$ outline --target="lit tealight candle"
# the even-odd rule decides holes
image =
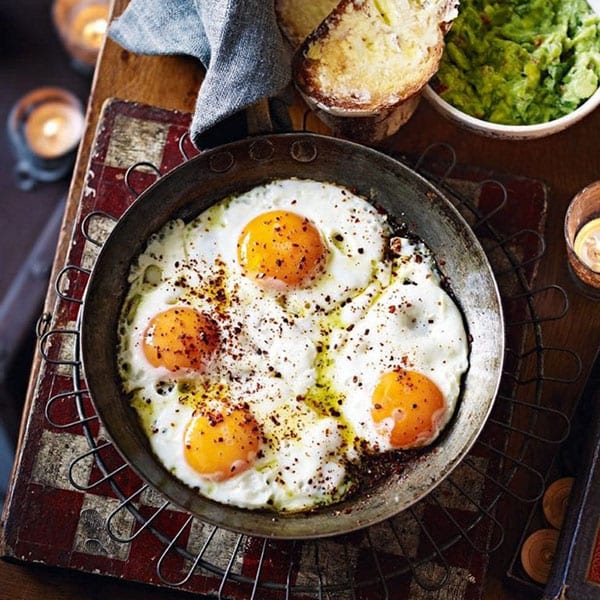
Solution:
[[[587,223],[580,229],[575,238],[573,246],[574,251],[582,262],[591,269],[596,272],[600,272],[600,218],[595,218]]]
[[[600,180],[592,183],[577,193],[569,205],[565,217],[564,232],[570,271],[573,276],[573,280],[578,290],[591,299],[600,300]]]
[[[107,32],[110,13],[110,4],[108,0],[54,0],[53,7],[53,18],[58,32],[65,47],[73,59],[73,64],[78,68],[87,71],[91,70],[95,65],[97,57]]]
[[[71,152],[78,144],[82,134],[84,125],[84,118],[80,111],[75,107],[60,101],[50,100],[34,107],[27,116],[24,125],[24,134],[27,145],[37,155],[46,159],[54,159]]]
[[[9,114],[8,125],[9,138],[17,161],[15,169],[18,184],[21,189],[30,189],[39,181],[55,181],[66,176],[70,171],[74,162],[75,152],[83,134],[85,123],[83,108],[79,99],[68,90],[54,87],[44,87],[32,91],[21,98],[14,106]]]
[[[71,31],[74,41],[96,52],[100,49],[103,40],[107,29],[108,21],[108,6],[101,4],[92,4],[87,6],[83,6],[74,16],[71,26]]]

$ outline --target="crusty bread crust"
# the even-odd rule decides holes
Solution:
[[[275,9],[279,25],[287,39],[295,50],[311,32],[316,29],[319,25],[335,8],[340,0],[275,0]]]
[[[444,47],[444,32],[451,9],[456,7],[456,1],[446,0],[341,0],[330,14],[303,42],[295,53],[292,66],[294,79],[302,94],[314,104],[337,111],[380,112],[390,109],[418,93],[437,71]]]

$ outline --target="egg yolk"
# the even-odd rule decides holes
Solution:
[[[321,272],[326,256],[326,248],[316,226],[308,219],[295,213],[283,210],[274,210],[258,216],[245,225],[239,238],[237,247],[239,263],[246,275],[255,279],[265,287],[277,289],[304,287]]]
[[[205,477],[218,481],[228,479],[246,470],[253,462],[257,454],[260,443],[260,429],[255,419],[247,410],[240,408],[230,412],[201,414],[195,414],[187,425],[184,436],[184,455],[187,462],[196,472]]]
[[[406,448],[422,446],[431,440],[438,427],[438,423],[445,411],[445,403],[443,395],[435,383],[426,376],[418,372],[403,370],[384,373],[373,393],[371,414],[375,423],[380,424],[387,423],[386,428],[391,424],[390,437],[390,444],[396,448]]]
[[[192,369],[198,371],[203,371],[211,355],[217,348],[219,341],[219,332],[217,324],[207,315],[187,307],[174,307],[161,312],[152,318],[143,335],[143,351],[148,361],[155,367],[164,367],[170,371],[176,371],[180,369]]]

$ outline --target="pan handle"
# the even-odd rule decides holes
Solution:
[[[292,123],[288,110],[290,102],[287,97],[288,93],[282,93],[281,97],[265,98],[260,100],[243,110],[228,117],[199,136],[194,141],[194,145],[200,150],[205,150],[231,142],[240,140],[245,137],[266,134],[291,131]]]
[[[273,133],[274,129],[273,121],[269,104],[269,101],[266,97],[258,101],[246,109],[247,134],[251,136],[270,133]]]

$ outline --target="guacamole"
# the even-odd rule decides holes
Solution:
[[[461,0],[459,14],[446,38],[446,46],[439,71],[432,85],[442,98],[457,108],[475,117],[496,123],[521,125],[547,122],[571,112],[596,91],[600,77],[600,18],[593,13],[585,0],[506,0],[495,2],[480,0]]]

